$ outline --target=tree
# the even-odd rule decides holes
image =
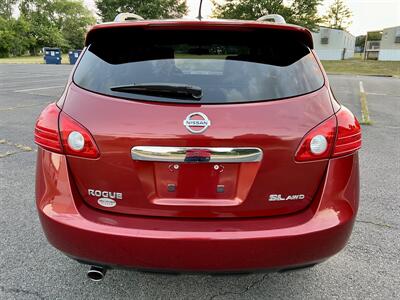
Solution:
[[[277,0],[228,0],[223,3],[220,3],[214,0],[214,7],[213,16],[220,18],[254,20],[266,14],[279,14],[283,16],[288,23],[296,24],[302,26],[304,26],[310,29],[315,29],[322,19],[318,16],[317,11],[318,6],[321,4],[321,0],[293,0],[289,1]]]
[[[0,16],[0,57],[8,57],[13,43],[13,33],[9,25],[9,21],[4,18]]]
[[[288,8],[283,5],[283,0],[228,0],[223,3],[220,3],[216,1],[213,1],[214,7],[213,16],[215,17],[227,19],[242,19],[253,20],[267,14],[279,14],[284,17],[288,17],[290,12]]]
[[[366,37],[366,35],[361,35],[356,37],[355,46],[358,47],[364,48]]]
[[[21,18],[17,20],[13,18],[7,19],[0,17],[0,57],[6,57],[10,55],[18,56],[22,55],[26,53],[30,46],[34,42],[33,38],[29,36],[28,31],[29,33],[30,25],[26,21]]]
[[[33,37],[29,35],[31,28],[31,24],[21,17],[17,19],[11,19],[9,24],[11,29],[13,33],[13,44],[10,51],[12,55],[16,56],[20,56],[25,54],[30,47],[36,43]]]
[[[88,26],[95,23],[95,19],[91,12],[84,6],[82,0],[0,0],[0,56],[7,56],[12,55],[16,56],[25,54],[28,50],[32,54],[36,54],[37,50],[46,46],[53,47],[60,47],[64,51],[73,48],[82,48],[84,43],[84,37],[87,30]],[[20,15],[17,20],[12,14],[13,8],[18,4]]]
[[[95,23],[95,19],[91,12],[84,6],[82,1],[75,1],[55,0],[53,6],[53,14],[52,18],[55,25],[60,31],[67,44],[67,47],[75,49],[81,49],[84,44],[85,34],[87,31],[89,25],[93,25]]]
[[[95,0],[99,13],[99,14],[104,22],[113,21],[117,14],[123,12],[128,12],[137,14],[147,19],[177,18],[181,17],[187,13],[187,6],[185,0],[150,0],[146,1],[140,0]]]
[[[37,50],[47,46],[50,47],[59,47],[65,50],[73,48],[83,48],[84,36],[88,26],[95,23],[95,19],[91,12],[84,6],[82,0],[22,0],[19,6],[21,17],[31,24],[28,35],[33,37],[35,42],[30,48],[30,53],[35,54]]]
[[[0,17],[2,17],[4,19],[11,19],[14,5],[16,4],[17,0],[0,0]]]
[[[350,19],[352,15],[352,13],[342,0],[334,0],[333,4],[329,7],[327,14],[325,17],[325,21],[329,27],[343,30],[347,28],[351,23]]]
[[[291,15],[285,20],[289,23],[294,24],[305,27],[311,30],[317,30],[318,26],[324,19],[318,15],[318,7],[323,2],[320,0],[293,0],[292,5],[291,3],[290,9]]]

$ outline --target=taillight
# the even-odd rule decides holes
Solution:
[[[308,132],[302,141],[295,155],[295,160],[300,162],[327,159],[331,157],[337,157],[347,155],[353,153],[361,148],[361,128],[357,119],[348,109],[342,106],[340,110],[334,115]]]
[[[308,132],[300,144],[295,156],[295,160],[300,162],[305,161],[317,160],[326,159],[330,157],[335,139],[336,131],[336,118],[334,115]]]
[[[34,140],[36,144],[48,150],[59,153],[63,153],[58,130],[58,121],[60,110],[54,102],[45,108],[40,115],[36,123],[34,136]]]
[[[34,140],[36,144],[49,151],[82,157],[91,158],[95,158],[99,157],[99,151],[91,135],[88,130],[58,108],[54,102],[45,108],[40,115],[36,123]]]
[[[62,143],[64,150],[65,154],[77,156],[81,157],[94,158],[99,157],[99,152],[94,140],[88,130],[76,121],[69,116],[63,112],[61,112],[60,117],[60,131]]]
[[[342,107],[337,114],[338,127],[337,132],[337,137],[332,157],[344,156],[353,153],[361,148],[362,141],[361,138],[361,128],[359,123],[355,116],[346,108],[342,106]]]

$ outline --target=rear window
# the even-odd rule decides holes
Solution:
[[[308,47],[287,32],[272,30],[233,31],[213,30],[202,31],[198,30],[155,30],[117,28],[106,31],[89,45],[74,74],[74,82],[82,88],[98,93],[128,99],[180,103],[204,103],[211,104],[252,102],[274,100],[306,94],[321,88],[324,82],[320,68]],[[146,84],[177,85],[187,85],[201,88],[202,94],[201,99],[181,99],[171,94],[158,96],[110,90],[114,87],[142,85]]]

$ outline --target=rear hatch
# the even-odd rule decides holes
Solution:
[[[181,24],[164,28],[134,25],[100,30],[88,40],[88,46],[76,70],[62,110],[90,131],[100,151],[100,158],[92,159],[69,156],[68,161],[71,174],[82,197],[89,205],[102,210],[128,214],[177,217],[244,217],[267,216],[292,213],[303,209],[311,202],[324,175],[327,165],[327,160],[300,163],[295,161],[294,156],[301,140],[308,131],[332,115],[333,112],[323,75],[305,37],[285,28],[270,26],[263,28],[246,28],[242,25],[239,30],[218,26],[189,29]],[[110,203],[98,200],[103,198],[111,199]]]

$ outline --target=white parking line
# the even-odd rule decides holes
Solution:
[[[371,95],[386,96],[388,95],[384,93],[380,93],[368,92],[367,94]]]
[[[0,112],[5,111],[9,111],[17,109],[32,107],[37,106],[44,106],[44,105],[52,103],[53,101],[52,102],[38,103],[29,104],[23,105],[13,107],[9,107],[1,108],[0,106]],[[0,139],[0,143],[1,145],[1,141]]]
[[[42,82],[57,81],[64,81],[67,79],[64,77],[62,78],[54,78],[44,79],[34,80],[30,80],[29,83],[38,83]],[[12,84],[22,84],[19,82],[10,81],[8,82],[1,83],[1,86],[6,86],[6,85],[11,83]]]
[[[359,83],[360,93],[364,94],[365,92],[364,88],[363,83],[361,80]]]
[[[9,75],[1,76],[0,74],[0,79],[19,79],[36,78],[43,78],[48,77],[52,78],[57,77],[65,77],[65,74],[58,74],[60,75],[54,74],[37,74],[33,74],[25,76],[16,76],[16,74],[12,74],[11,76]],[[67,72],[66,74],[68,75]]]
[[[34,88],[28,89],[18,90],[13,91],[15,92],[25,92],[32,91],[43,90],[47,89],[60,88],[66,86],[64,85],[60,85],[58,86],[52,86],[48,87]]]
[[[359,83],[359,88],[360,92],[359,97],[360,95],[361,112],[362,120],[362,124],[370,125],[371,124],[371,120],[370,120],[368,107],[367,98],[367,94],[365,91],[362,80]]]

